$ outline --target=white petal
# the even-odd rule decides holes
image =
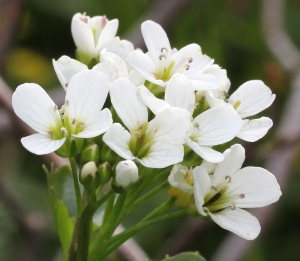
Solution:
[[[226,176],[230,176],[231,177],[239,170],[240,170],[245,159],[245,150],[240,144],[236,144],[227,149],[224,153],[225,159],[217,165],[214,173],[212,181],[214,186],[216,186],[226,181]]]
[[[250,142],[254,142],[260,139],[265,136],[268,131],[273,125],[273,123],[271,119],[266,117],[261,117],[260,119],[248,120],[243,120],[243,127],[239,133],[236,135],[241,139]]]
[[[213,91],[214,96],[219,99],[224,99],[227,94],[229,90],[230,86],[230,81],[227,76],[227,73],[225,69],[220,69],[222,68],[215,64],[211,65],[213,66],[209,66],[206,70],[205,68],[205,73],[207,73],[212,74],[216,76],[218,81],[218,89],[214,90]]]
[[[55,71],[60,82],[62,86],[66,91],[67,87],[67,86],[73,76],[77,73],[88,68],[86,65],[81,63],[76,60],[69,58],[71,57],[65,56],[60,57],[57,61],[53,59],[52,61],[54,68]]]
[[[170,142],[176,144],[184,144],[190,132],[191,126],[191,114],[187,111],[180,108],[172,108],[168,108],[158,113],[154,119],[149,123],[148,128],[146,134],[146,138],[149,134],[153,136],[153,142]]]
[[[203,209],[204,199],[206,195],[210,192],[211,188],[211,180],[208,174],[204,168],[200,166],[197,166],[193,171],[194,189],[194,193],[195,203],[198,210],[201,215],[205,216],[207,215],[204,211]]]
[[[171,106],[172,107],[177,107],[182,108],[190,112],[191,113],[193,113],[194,109],[195,101],[195,96],[194,89],[188,77],[182,74],[175,74],[168,83],[166,88],[165,95],[165,99]]]
[[[233,106],[237,101],[241,102],[236,110],[241,116],[243,118],[254,115],[262,111],[270,106],[273,102],[275,98],[275,94],[272,94],[272,91],[261,81],[257,80],[253,80],[245,83],[238,88],[230,97],[229,101]]]
[[[142,87],[139,87],[140,92],[140,96],[143,101],[155,115],[167,108],[170,108],[170,105],[165,101],[161,99],[157,98],[144,86],[140,86]]]
[[[125,63],[122,58],[115,54],[110,52],[104,51],[101,52],[100,61],[102,63],[112,63],[117,69],[118,70],[117,77],[123,77],[128,78],[128,74],[127,67]]]
[[[149,53],[152,59],[155,63],[156,67],[158,67],[159,57],[162,53],[161,51],[163,47],[170,51],[171,47],[167,36],[163,28],[158,24],[152,21],[149,21],[149,20],[141,24],[141,29],[143,37]]]
[[[205,96],[206,100],[210,107],[221,106],[232,106],[232,105],[227,103],[222,99],[220,99],[215,97],[213,92],[211,91],[207,91],[205,94]]]
[[[215,171],[217,165],[216,163],[212,163],[204,160],[203,161],[200,166],[204,168],[207,172],[209,174],[213,174]]]
[[[138,87],[139,86],[144,84],[145,80],[137,71],[132,69],[133,70],[130,70],[128,78],[134,85]]]
[[[239,115],[235,111],[234,109],[227,106],[218,106],[210,109],[197,116],[193,121],[194,125],[196,124],[193,135],[196,137],[196,141],[199,145],[203,145],[210,146],[221,144],[229,141],[233,139],[241,129],[243,123]]]
[[[185,177],[185,173],[189,170],[187,166],[179,165],[181,164],[178,164],[174,165],[169,176],[168,177],[168,181],[170,185],[186,193],[192,194],[193,192],[193,186],[190,185],[186,182]]]
[[[202,54],[200,46],[196,44],[190,44],[182,48],[172,56],[171,61],[175,61],[175,65],[172,71],[172,73],[174,73],[179,72],[184,64],[188,64],[189,65],[189,69],[188,70],[184,70],[184,74],[193,74],[201,72],[208,66],[212,64],[213,64],[213,59],[212,59],[207,56]],[[192,58],[191,62],[190,63],[189,59]]]
[[[231,183],[229,186],[229,188],[223,196],[229,197],[235,195],[239,195],[244,194],[245,198],[240,198],[235,201],[237,207],[246,208],[262,207],[278,201],[278,200],[282,193],[274,175],[268,171],[262,168],[256,167],[245,167],[237,172],[231,176]]]
[[[120,40],[119,36],[114,38],[104,44],[103,49],[104,47],[107,51],[115,54],[122,58],[124,60],[127,58],[128,54],[134,50],[134,47],[132,43],[126,40]]]
[[[99,63],[93,67],[92,70],[93,71],[97,72],[101,72],[105,74],[108,78],[110,82],[111,82],[117,78],[118,70],[112,63]]]
[[[106,42],[115,37],[116,34],[118,29],[118,23],[119,25],[118,19],[114,19],[112,20],[107,22],[100,34],[96,47],[96,52],[100,53],[101,50]]]
[[[137,88],[127,79],[123,78],[119,78],[112,83],[110,91],[111,101],[119,117],[120,117],[124,124],[130,131],[137,130],[143,123],[148,121],[148,114],[146,105],[141,101],[137,95]]]
[[[89,119],[97,119],[107,97],[110,86],[110,84],[107,76],[102,73],[88,70],[85,70],[73,76],[69,84],[68,89],[66,95],[66,101],[68,101],[69,106],[66,106],[66,110],[68,114],[70,122],[71,122],[75,119],[77,123],[83,122],[86,129],[95,123]]]
[[[218,85],[217,77],[211,74],[205,74],[199,73],[197,74],[186,74],[189,78],[190,79],[193,86],[196,91],[212,90],[217,89]]]
[[[58,149],[62,146],[66,139],[65,136],[63,139],[59,140],[54,140],[50,139],[48,135],[38,133],[22,138],[21,141],[22,145],[29,151],[33,153],[38,155],[42,155],[47,154],[53,152]]]
[[[261,229],[259,222],[256,217],[255,217],[250,213],[242,209],[238,208],[232,211],[231,208],[226,208],[220,212],[214,213],[209,213],[209,214],[213,221],[223,228],[232,232],[243,238],[248,240],[252,240],[256,238],[259,234]]]
[[[48,95],[43,88],[36,84],[32,83],[26,83],[17,87],[17,88],[12,97],[12,105],[15,112],[18,117],[26,123],[32,128],[38,132],[46,134],[52,129],[61,128],[62,126],[60,116],[55,104]]]
[[[137,50],[135,50],[129,54],[126,60],[127,63],[129,64],[147,80],[151,82],[160,86],[165,86],[165,85],[164,81],[155,78],[155,74],[156,68],[155,64],[151,59],[150,57],[143,53]]]
[[[221,162],[224,158],[223,154],[219,152],[214,150],[211,148],[199,145],[195,142],[190,139],[187,139],[186,144],[188,146],[197,154],[202,158],[207,161],[211,163],[216,163]]]
[[[182,145],[172,144],[164,142],[156,142],[151,147],[149,152],[146,156],[141,159],[137,159],[141,162],[141,164],[149,168],[164,168],[180,162],[183,160],[184,153],[184,149]]]
[[[112,117],[112,115],[109,109],[105,108],[106,109],[102,110],[99,114],[89,118],[85,121],[86,128],[81,132],[80,132],[76,135],[77,134],[72,134],[72,136],[80,138],[91,138],[100,135],[105,132],[109,129],[113,122]]]
[[[77,48],[81,51],[87,52],[89,54],[93,56],[95,55],[95,50],[94,37],[91,29],[87,23],[83,22],[80,18],[84,16],[79,13],[78,13],[73,16],[71,26],[71,30],[74,41]]]
[[[123,128],[121,124],[117,123],[114,123],[110,128],[104,135],[103,137],[103,141],[115,152],[120,156],[123,158],[131,160],[135,159],[135,158],[132,154],[129,148],[129,144],[131,137],[130,133]]]

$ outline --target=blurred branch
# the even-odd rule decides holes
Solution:
[[[178,18],[178,14],[183,12],[186,7],[194,2],[191,0],[156,0],[145,14],[138,20],[136,22],[132,29],[127,33],[124,38],[132,42],[135,47],[138,48],[144,49],[145,45],[141,32],[141,25],[144,21],[148,20],[152,20],[158,23],[165,29],[173,23],[176,18]]]
[[[25,0],[0,0],[0,34],[1,38],[0,45],[0,73],[2,70],[4,65],[4,61],[8,52],[10,45],[12,39],[14,35],[14,32],[17,26]]]
[[[262,19],[266,41],[271,51],[276,57],[281,65],[291,74],[292,80],[292,87],[289,100],[287,102],[287,106],[282,116],[282,120],[277,133],[277,144],[270,156],[266,162],[266,168],[276,176],[278,182],[284,191],[291,171],[293,157],[297,151],[300,132],[300,117],[299,113],[300,109],[300,53],[293,44],[284,30],[283,21],[283,0],[263,0],[263,6]],[[244,240],[233,234],[229,234],[211,260],[214,261],[237,261],[241,260],[247,250],[250,249],[252,242]],[[259,220],[265,232],[268,224],[280,204],[275,204],[261,209],[256,209],[253,213]]]
[[[265,40],[269,48],[278,60],[281,65],[289,72],[293,72],[299,69],[300,63],[300,53],[287,34],[284,28],[284,19],[283,15],[284,11],[284,0],[262,0],[263,7],[262,18],[262,23],[264,31]]]

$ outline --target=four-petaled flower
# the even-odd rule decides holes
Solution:
[[[26,83],[19,86],[14,93],[12,99],[13,108],[18,117],[19,117],[33,129],[39,133],[37,133],[21,139],[23,146],[31,152],[39,155],[53,152],[60,148],[60,154],[64,156],[68,156],[72,141],[78,138],[90,138],[98,136],[106,131],[111,126],[112,122],[111,112],[107,109],[101,110],[108,94],[110,84],[105,74],[85,70],[73,76],[69,83],[66,95],[66,101],[62,110],[63,116],[61,117],[60,112],[52,100],[44,90],[39,85],[31,83]],[[78,145],[82,141],[78,139]]]
[[[209,176],[208,170],[201,166],[194,168],[193,173],[193,190],[195,202],[198,212],[203,216],[208,216],[221,227],[230,231],[246,239],[251,240],[257,237],[260,231],[259,221],[251,214],[240,208],[253,208],[266,206],[277,201],[282,193],[274,175],[262,168],[258,167],[249,167],[241,168],[245,158],[245,153],[244,149],[241,145],[237,144],[224,152],[225,158],[222,162],[217,164],[213,174]]]

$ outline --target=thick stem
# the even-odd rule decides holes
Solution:
[[[77,172],[77,167],[76,162],[74,157],[71,157],[69,158],[72,171],[74,185],[76,197],[77,209],[77,219],[81,219],[80,218],[82,211],[82,203],[81,194],[80,190],[78,177]]]
[[[115,193],[111,190],[99,200],[98,201],[90,200],[88,205],[87,205],[82,214],[79,222],[78,243],[77,257],[76,261],[87,261],[88,259],[88,253],[90,234],[90,230],[92,223],[92,219],[94,214],[98,208],[114,194]]]

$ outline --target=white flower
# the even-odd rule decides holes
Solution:
[[[66,90],[71,79],[75,74],[81,71],[88,69],[88,67],[84,64],[67,56],[62,56],[56,61],[54,58],[52,61],[54,69],[61,84],[64,89]]]
[[[103,141],[113,150],[123,158],[132,160],[136,159],[142,163],[145,167],[159,168],[163,168],[182,161],[184,153],[183,145],[190,132],[190,113],[180,108],[169,108],[157,114],[154,119],[148,122],[147,106],[141,101],[137,95],[137,88],[127,79],[123,78],[119,78],[112,83],[110,91],[111,101],[119,117],[130,132],[124,129],[121,124],[117,123],[113,124],[107,133],[103,137]]]
[[[132,184],[138,181],[139,179],[138,173],[138,169],[136,165],[133,161],[129,160],[125,160],[118,163],[116,167],[116,174],[115,181],[117,186],[119,187],[126,188]]]
[[[221,227],[230,231],[246,239],[251,240],[257,237],[260,231],[260,226],[258,220],[248,212],[240,208],[249,208],[262,207],[268,205],[277,201],[282,193],[274,175],[262,168],[256,167],[249,167],[241,168],[245,158],[245,153],[244,149],[241,145],[237,144],[224,152],[225,158],[222,162],[217,164],[214,174],[210,176],[202,166],[197,167],[193,170],[194,192],[195,204],[201,216],[208,216]]]
[[[111,82],[116,79],[122,77],[129,79],[132,83],[136,86],[142,85],[144,82],[144,78],[139,75],[136,71],[132,70],[129,71],[127,66],[125,62],[121,57],[114,53],[110,52],[109,52],[105,49],[101,51],[100,59],[100,63],[94,66],[92,70],[99,71],[100,71],[110,76],[109,77]]]
[[[242,127],[242,121],[239,115],[231,108],[227,106],[219,106],[208,110],[195,117],[196,118],[192,121],[193,131],[190,137],[186,140],[186,145],[190,147],[194,152],[207,161],[216,163],[222,161],[224,158],[223,154],[212,149],[211,146],[222,144],[231,140],[235,137]],[[165,100],[158,99],[145,87],[141,87],[140,93],[141,97],[145,103],[152,111],[155,114],[162,111],[167,108],[176,107],[184,109],[188,111],[192,114],[194,110],[195,100],[195,93],[191,81],[187,76],[180,74],[175,74],[167,84],[165,94]]]
[[[115,36],[118,28],[118,20],[114,19],[109,21],[105,16],[96,16],[91,18],[83,14],[78,13],[73,16],[71,26],[71,30],[73,38],[79,54],[80,61],[87,64],[94,58],[99,61],[99,56],[101,51],[105,46],[105,44],[112,40]]]
[[[272,92],[262,81],[258,80],[253,80],[245,83],[238,88],[229,98],[227,103],[222,100],[215,98],[213,93],[209,91],[206,94],[206,98],[208,103],[212,107],[220,105],[229,105],[235,108],[237,112],[243,120],[243,127],[240,131],[237,136],[241,139],[251,142],[256,141],[264,137],[268,130],[272,127],[273,123],[271,119],[267,117],[262,117],[258,119],[249,120],[245,118],[255,115],[259,113],[270,106],[273,102],[275,98],[275,94],[272,94]]]
[[[108,94],[110,84],[106,76],[103,74],[91,71],[85,70],[74,75],[69,83],[66,95],[66,102],[64,106],[64,120],[62,121],[57,107],[45,91],[39,85],[32,83],[26,83],[19,86],[14,93],[12,99],[13,108],[18,117],[19,117],[38,133],[21,139],[23,146],[31,152],[39,155],[50,153],[57,150],[67,141],[66,147],[70,147],[70,141],[76,138],[90,138],[95,137],[105,132],[112,125],[112,116],[108,109],[101,110]]]
[[[200,46],[196,44],[191,44],[184,47],[178,51],[171,48],[167,35],[160,25],[152,21],[147,21],[142,24],[141,28],[145,43],[148,49],[148,55],[136,50],[128,55],[126,61],[147,80],[157,85],[164,87],[166,86],[166,82],[176,73],[182,73],[186,75],[191,79],[195,90],[204,90],[217,88],[217,81],[214,75],[207,73],[203,73],[204,70],[213,63],[212,59],[202,54]]]

